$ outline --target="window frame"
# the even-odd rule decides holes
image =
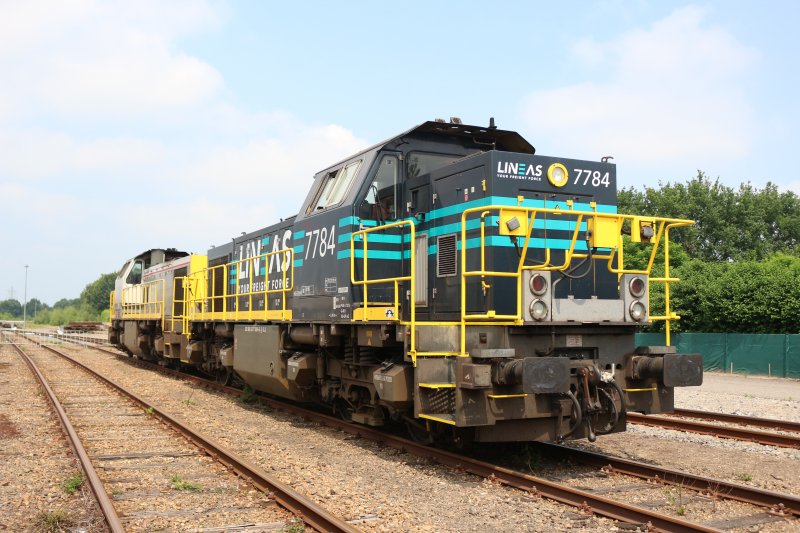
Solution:
[[[363,158],[348,162],[326,173],[322,179],[306,209],[306,216],[314,216],[315,214],[322,213],[339,206],[346,200],[361,170],[364,159]],[[342,177],[344,171],[352,166],[356,167],[350,176],[349,181],[341,192],[337,201],[333,201],[320,207],[319,204],[328,190],[327,196],[333,194],[337,189],[338,182]]]

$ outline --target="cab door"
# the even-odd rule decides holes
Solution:
[[[366,189],[362,189],[360,196],[354,205],[354,214],[362,230],[394,223],[402,218],[402,206],[400,153],[391,152],[380,155],[366,179]],[[408,271],[407,258],[408,243],[405,237],[409,232],[406,226],[384,230],[368,234],[366,266],[370,280],[406,276]],[[368,288],[369,302],[390,303],[394,301],[394,287],[392,283],[371,284]],[[363,240],[360,238],[355,241],[355,269],[357,279],[363,279],[364,258],[363,253]],[[359,290],[356,297],[363,301],[363,291]],[[401,304],[404,300],[405,289],[400,296]]]

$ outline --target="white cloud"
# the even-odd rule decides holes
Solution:
[[[168,2],[145,1],[129,2],[74,1],[70,2],[17,2],[4,7],[4,15],[0,20],[0,68],[3,72],[4,83],[0,90],[0,117],[46,112],[85,118],[135,117],[141,114],[168,110],[173,113],[198,104],[215,95],[224,85],[219,71],[200,59],[175,50],[175,40],[185,34],[215,27],[224,14],[202,1]]]
[[[572,49],[575,57],[594,70],[607,73],[608,79],[602,82],[586,82],[564,87],[535,91],[525,102],[523,112],[532,126],[548,144],[549,151],[557,150],[592,159],[611,154],[631,162],[661,163],[689,158],[724,157],[735,158],[748,153],[752,143],[753,116],[741,83],[757,56],[754,51],[738,42],[724,30],[704,24],[705,11],[695,7],[680,8],[647,30],[634,31],[607,42],[582,41]]]
[[[356,137],[351,131],[336,125],[308,126],[297,121],[289,122],[287,115],[280,115],[282,126],[269,135],[260,135],[240,145],[216,147],[183,172],[183,181],[187,184],[194,184],[216,194],[227,194],[268,205],[272,205],[280,216],[289,216],[297,212],[312,183],[311,179],[316,172],[367,146],[367,142]]]
[[[76,139],[69,133],[41,131],[0,131],[0,146],[4,146],[0,153],[0,176],[19,179],[40,178],[47,178],[59,176],[71,176],[75,179],[91,179],[97,175],[112,173],[118,177],[128,175],[144,166],[154,165],[163,160],[166,152],[159,142],[145,139],[115,137],[84,141]]]

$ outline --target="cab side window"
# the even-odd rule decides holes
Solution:
[[[379,164],[374,178],[367,191],[366,195],[359,208],[359,216],[363,219],[376,220],[380,222],[395,221],[398,217],[399,207],[397,195],[398,167],[398,158],[393,155],[384,155]]]
[[[315,212],[324,210],[332,206],[338,205],[343,199],[358,172],[361,163],[360,159],[344,167],[331,172],[324,177],[318,193],[315,198],[309,205],[307,210],[307,214],[312,214]]]
[[[141,283],[142,277],[143,267],[143,263],[141,260],[137,260],[134,264],[131,270],[126,279],[126,283],[131,284],[137,284]]]

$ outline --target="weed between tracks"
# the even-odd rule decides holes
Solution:
[[[679,487],[665,489],[667,500],[669,504],[674,510],[676,514],[680,516],[684,516],[686,512],[686,508],[683,501],[683,491],[681,486],[677,486]]]
[[[540,470],[542,461],[542,455],[539,449],[527,443],[526,445],[522,446],[518,453],[514,454],[512,459],[515,463],[524,465],[531,473]]]
[[[280,530],[279,533],[301,533],[306,531],[306,529],[302,522],[296,520],[295,522]]]
[[[58,532],[63,530],[63,528],[74,525],[74,520],[71,514],[61,508],[60,510],[46,512],[42,512],[38,515],[37,520],[38,524],[42,531],[53,532]]]
[[[248,386],[246,386],[242,391],[241,395],[236,399],[236,402],[242,404],[251,404],[257,400],[254,390]]]
[[[195,390],[193,387],[189,396],[186,400],[183,401],[184,404],[188,406],[195,405],[195,403],[196,402],[192,401],[192,397],[195,391]]]
[[[82,472],[77,472],[71,476],[60,485],[67,494],[71,495],[82,485],[84,480]]]
[[[183,479],[179,474],[174,474],[171,479],[172,487],[176,490],[195,492],[200,491],[202,487],[191,482]]]

